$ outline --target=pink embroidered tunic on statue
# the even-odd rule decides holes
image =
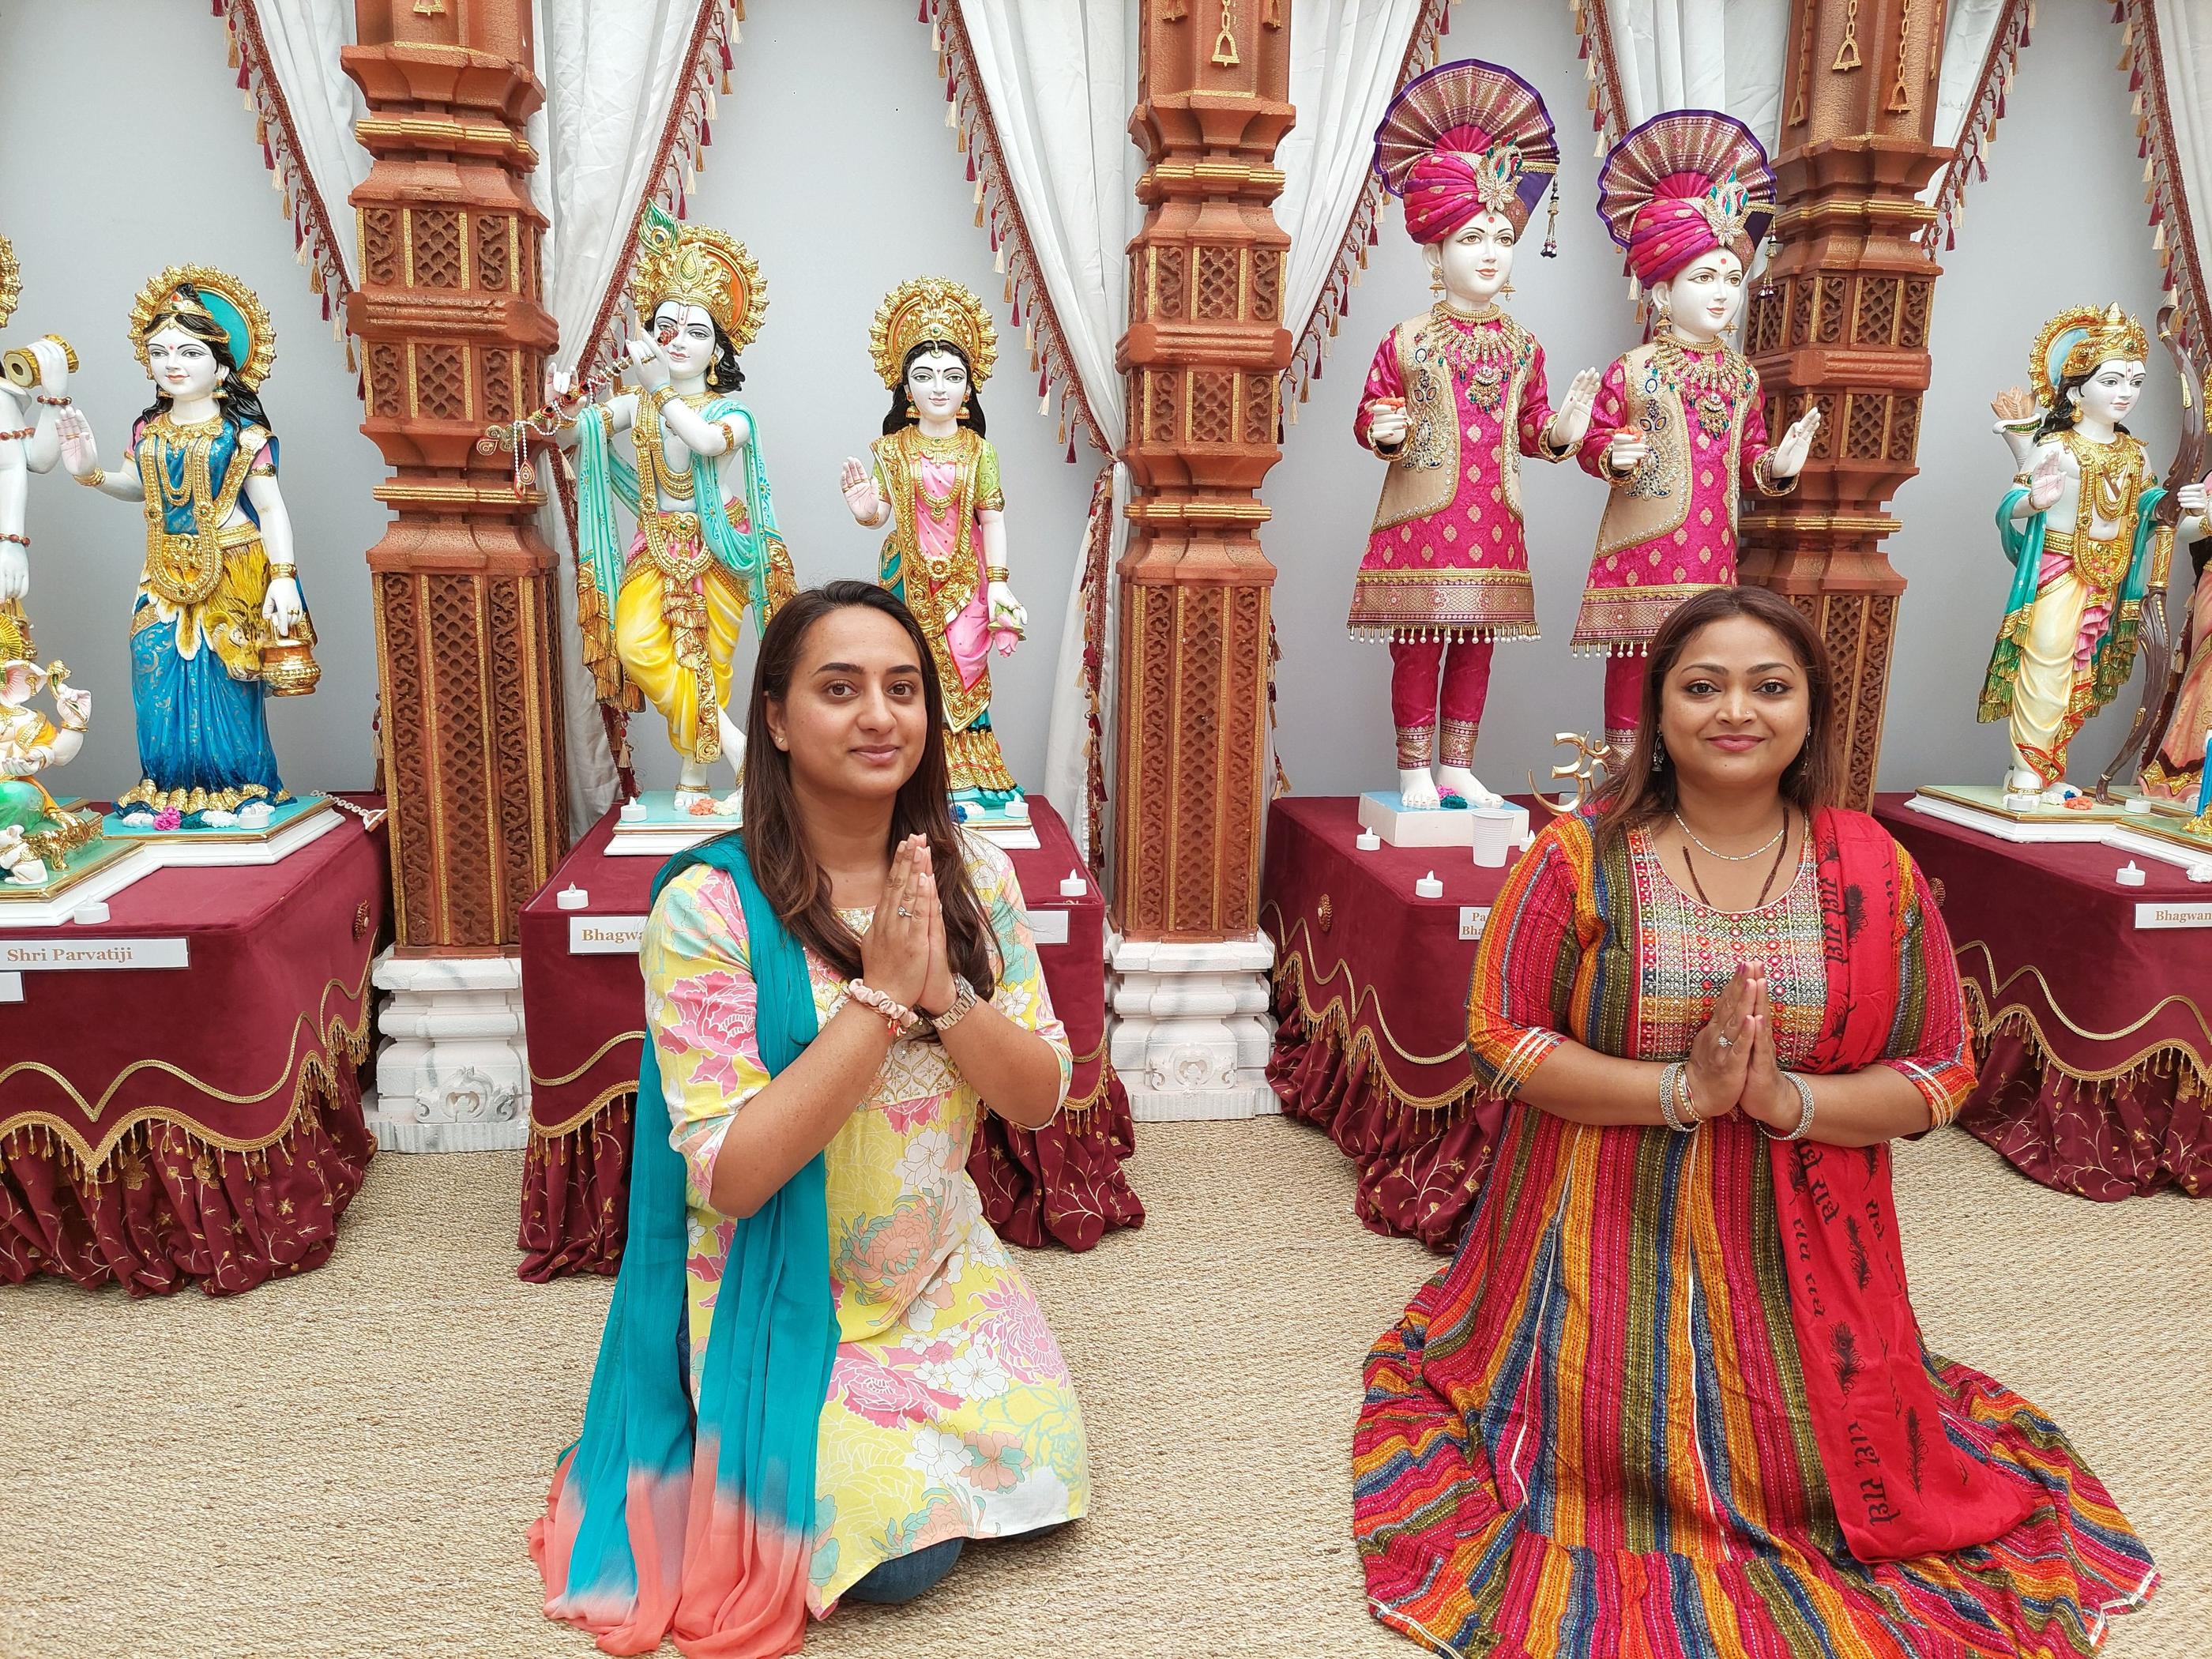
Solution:
[[[1755,370],[1725,343],[1691,344],[1666,319],[1667,294],[1653,295],[1661,317],[1656,339],[1628,351],[1608,368],[1578,453],[1582,466],[1612,486],[1572,641],[1574,650],[1606,655],[1604,728],[1618,741],[1637,726],[1645,647],[1672,610],[1700,590],[1736,583],[1739,491],[1779,495],[1794,487],[1794,478],[1777,481]],[[1709,292],[1741,285],[1772,213],[1776,182],[1760,144],[1740,122],[1714,111],[1667,111],[1639,125],[1611,149],[1600,172],[1598,212],[1639,283],[1653,291],[1706,261]],[[1623,474],[1608,465],[1608,447],[1623,432],[1644,441],[1646,456]]]
[[[1666,339],[1637,348],[1610,365],[1578,455],[1584,470],[1613,485],[1571,642],[1575,650],[1631,659],[1632,677],[1640,680],[1641,666],[1634,663],[1673,609],[1700,590],[1736,583],[1739,492],[1770,496],[1788,493],[1794,481],[1774,481],[1756,371],[1739,354],[1723,346],[1703,351]],[[1651,449],[1647,458],[1624,477],[1611,472],[1605,457],[1615,434],[1624,431],[1643,437]],[[1608,712],[1607,728],[1636,724],[1632,705],[1620,723]]]

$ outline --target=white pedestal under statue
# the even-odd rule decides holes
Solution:
[[[1238,939],[1182,942],[1109,939],[1109,1060],[1127,1091],[1133,1117],[1141,1121],[1245,1118],[1279,1112],[1279,1104],[1264,1075],[1275,1024],[1269,1013],[1273,944],[1264,933]]]
[[[379,1014],[374,1088],[364,1095],[365,1116],[381,1150],[425,1152],[508,1150],[524,1147],[529,1134],[529,1075],[524,1041],[520,960],[515,956],[403,957],[388,950],[377,959],[372,982],[392,995]]]

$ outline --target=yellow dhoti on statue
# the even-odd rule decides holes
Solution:
[[[2080,663],[2083,617],[2094,596],[2070,568],[2038,591],[2030,629],[2021,641],[2021,655],[2014,690],[2009,730],[2018,767],[2048,777],[2064,732],[2069,738],[2084,715],[2079,714],[2069,722],[2078,685],[2085,687],[2089,677],[2087,663]]]
[[[698,546],[695,520],[688,549],[672,537],[659,560],[640,534],[617,596],[614,621],[616,650],[626,674],[666,721],[672,744],[679,754],[702,765],[721,755],[720,724],[712,711],[727,704],[735,652],[746,605],[746,591],[733,575]]]

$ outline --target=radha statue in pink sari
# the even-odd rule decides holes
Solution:
[[[996,451],[984,436],[985,422],[975,392],[994,367],[997,334],[988,312],[973,291],[950,280],[924,276],[902,283],[881,302],[872,329],[871,358],[893,398],[868,467],[854,458],[845,461],[841,483],[848,507],[863,527],[886,529],[878,580],[906,604],[923,626],[944,692],[947,763],[957,816],[979,830],[1028,818],[1021,792],[1008,769],[991,721],[990,651],[1008,656],[1026,630],[1026,615],[1008,586],[1002,492]]]

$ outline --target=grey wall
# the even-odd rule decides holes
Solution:
[[[1881,782],[1893,790],[1935,781],[1995,781],[2007,754],[2001,728],[1976,726],[1972,710],[2010,573],[1996,547],[1992,515],[2014,467],[1990,427],[1989,397],[2025,380],[2027,349],[2040,322],[2066,305],[2118,299],[2150,326],[2159,293],[2125,75],[2113,69],[2120,42],[2106,7],[2071,1],[2042,7],[1990,158],[1990,178],[1972,186],[1959,247],[1946,256],[1932,328],[1933,385],[1924,404],[1917,477],[1892,504],[1905,528],[1888,544],[1905,579]],[[1382,472],[1349,434],[1370,355],[1389,325],[1427,308],[1426,270],[1392,207],[1322,380],[1301,411],[1264,495],[1274,514],[1263,542],[1281,572],[1273,599],[1281,644],[1279,751],[1297,793],[1338,793],[1390,786],[1393,775],[1386,647],[1347,640],[1343,621]],[[1560,257],[1540,258],[1540,216],[1521,250],[1510,309],[1543,343],[1555,396],[1577,368],[1606,365],[1636,337],[1626,277],[1594,212],[1595,167],[1583,70],[1566,6],[1470,0],[1454,7],[1445,56],[1482,56],[1510,64],[1535,83],[1562,131]],[[1475,768],[1494,788],[1544,775],[1554,732],[1596,726],[1601,668],[1566,651],[1605,491],[1571,462],[1526,465],[1522,474],[1542,640],[1500,645]],[[2174,433],[2175,384],[2160,353],[2136,430],[2162,470]],[[2076,745],[2076,775],[2094,775],[2125,729],[2118,710],[2090,726]]]
[[[353,376],[319,314],[232,81],[219,21],[179,0],[104,0],[74,6],[0,6],[0,57],[54,94],[0,103],[0,224],[23,261],[26,295],[6,342],[51,330],[70,337],[86,362],[75,386],[111,461],[149,391],[124,334],[131,296],[166,262],[222,264],[254,285],[276,317],[282,346],[268,392],[325,672],[316,696],[277,705],[272,718],[288,776],[304,786],[358,787],[369,778],[374,676],[364,553],[386,517],[369,493],[384,469],[362,436]],[[894,0],[768,1],[752,7],[691,216],[732,229],[762,260],[772,307],[745,364],[786,532],[803,580],[872,574],[878,538],[851,525],[836,489],[836,464],[876,432],[885,398],[866,360],[866,325],[880,295],[903,276],[933,271],[967,281],[989,301],[1004,333],[1001,369],[983,392],[1007,480],[1012,562],[1034,637],[998,674],[1004,742],[1018,775],[1039,778],[1060,619],[1096,458],[1069,466],[1035,395],[948,128],[925,28]],[[1899,495],[1893,556],[1906,578],[1882,783],[1996,775],[2003,738],[1973,724],[1971,708],[2004,589],[1990,515],[2011,469],[1984,408],[1992,392],[2022,380],[2029,337],[2061,306],[2117,298],[2149,322],[2159,290],[2117,33],[2101,4],[2046,5],[1937,301],[1918,477]],[[1392,214],[1332,357],[1267,488],[1281,644],[1281,753],[1301,793],[1382,787],[1391,776],[1385,651],[1346,639],[1342,617],[1380,477],[1348,429],[1368,355],[1385,328],[1426,307],[1424,269]],[[1546,262],[1524,247],[1513,308],[1545,343],[1555,383],[1619,354],[1634,328],[1619,258],[1591,211],[1595,162],[1568,9],[1516,0],[1468,0],[1455,8],[1446,52],[1509,62],[1537,83],[1563,128],[1561,258]],[[66,781],[78,792],[111,793],[136,779],[125,633],[143,541],[135,510],[76,489],[58,474],[33,483],[33,616],[42,656],[64,658],[96,699],[93,737]],[[1603,495],[1572,466],[1532,469],[1526,484],[1544,640],[1502,647],[1478,767],[1500,786],[1548,763],[1552,732],[1595,725],[1599,672],[1565,651]],[[2162,463],[2172,433],[2173,385],[2160,370],[2137,428]],[[648,783],[672,781],[673,764],[650,717],[635,727]],[[2092,773],[2118,736],[2108,715],[2079,744]],[[60,111],[84,183],[61,184]]]

